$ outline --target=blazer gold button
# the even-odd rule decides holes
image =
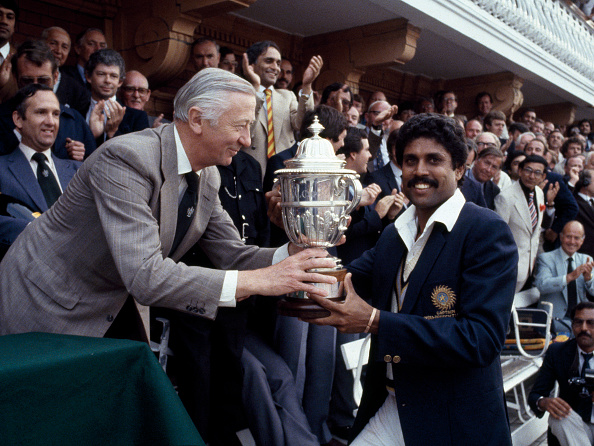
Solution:
[[[396,364],[400,362],[401,360],[400,356],[395,355],[392,360],[392,362]]]
[[[384,360],[386,363],[390,363],[392,360],[392,356],[390,355],[386,355],[384,356]]]

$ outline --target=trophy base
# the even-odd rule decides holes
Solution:
[[[297,317],[303,319],[313,319],[324,318],[330,316],[330,311],[322,307],[312,300],[307,297],[305,293],[300,291],[292,293],[278,302],[277,313],[283,316]],[[335,302],[340,302],[344,301],[344,278],[346,274],[346,269],[342,268],[340,269],[328,269],[327,271],[317,270],[317,273],[334,276],[337,280],[336,284],[314,283],[315,286],[326,290],[330,293],[326,298]]]

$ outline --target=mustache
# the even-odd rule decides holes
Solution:
[[[436,189],[439,185],[437,181],[431,178],[425,177],[415,177],[408,181],[407,186],[407,187],[411,188],[420,183],[428,184],[430,186],[436,187]]]
[[[582,336],[590,338],[592,338],[592,337],[589,333],[585,332],[581,332],[575,337],[578,338]]]

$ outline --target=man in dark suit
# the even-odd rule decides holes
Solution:
[[[116,99],[117,90],[122,85],[126,73],[124,60],[118,52],[110,49],[103,49],[91,54],[85,67],[87,80],[91,90],[91,104],[86,112],[85,117],[97,141],[97,146],[113,137],[149,128],[148,116],[146,112],[129,107],[122,106]]]
[[[583,244],[579,251],[594,257],[594,171],[590,170],[585,170],[580,173],[579,179],[575,186],[574,195],[578,205],[579,210],[576,218],[584,227],[586,236]]]
[[[77,55],[77,62],[75,66],[63,66],[62,71],[75,80],[82,87],[87,88],[87,82],[85,74],[85,66],[89,59],[90,55],[99,50],[107,48],[107,43],[103,31],[96,28],[89,28],[78,34],[75,43],[74,48]]]
[[[503,162],[504,155],[499,149],[492,147],[487,147],[478,153],[478,156],[471,169],[467,171],[468,177],[477,181],[481,184],[484,198],[486,202],[486,206],[493,211],[495,208],[495,197],[499,194],[500,190],[498,186],[492,181],[493,176],[500,170]]]
[[[12,67],[14,75],[20,88],[33,83],[40,83],[53,88],[59,75],[55,59],[49,47],[41,41],[24,41],[18,48],[12,60]],[[83,117],[75,110],[61,103],[60,108],[60,127],[52,151],[59,158],[81,161],[96,149],[96,145],[93,136]],[[18,136],[14,132],[14,123],[12,119],[12,114],[15,108],[13,102],[9,101],[0,105],[0,151],[1,155],[9,153],[19,144]]]
[[[433,444],[496,445],[511,445],[499,356],[506,334],[513,297],[518,257],[513,238],[506,224],[495,213],[465,201],[457,186],[464,174],[467,151],[463,131],[452,119],[433,114],[421,114],[413,117],[401,127],[396,145],[397,160],[402,167],[403,190],[412,204],[392,225],[386,228],[376,246],[348,266],[350,273],[345,280],[347,295],[344,305],[313,297],[319,304],[333,312],[328,318],[312,320],[315,324],[334,325],[341,331],[372,333],[370,357],[362,401],[354,428],[357,435],[352,446],[405,444],[409,446]]]
[[[79,162],[59,159],[50,151],[58,133],[60,108],[56,96],[49,87],[33,84],[19,91],[15,98],[16,110],[13,115],[17,130],[22,137],[17,149],[8,155],[0,156],[0,193],[18,200],[32,212],[42,213],[48,209],[66,187],[80,165]],[[12,216],[0,216],[0,241],[4,247],[10,246],[21,232],[34,218]],[[46,187],[39,177],[40,167],[48,168],[54,179],[53,187],[58,187],[56,195],[48,195]],[[38,153],[44,154],[46,161],[37,161]]]
[[[536,415],[540,417],[549,412],[549,423],[552,432],[557,438],[561,446],[582,445],[592,445],[594,438],[594,424],[592,424],[592,401],[590,393],[581,394],[582,386],[569,384],[569,379],[583,377],[586,370],[594,368],[594,362],[591,355],[594,350],[594,302],[582,302],[576,306],[571,316],[572,322],[572,330],[575,338],[562,343],[552,343],[548,350],[528,399],[530,406]],[[559,397],[550,396],[556,381],[559,385]]]
[[[55,26],[43,30],[41,38],[50,48],[56,60],[58,67],[58,78],[54,87],[54,90],[61,104],[68,106],[76,110],[82,114],[88,109],[90,101],[90,91],[72,76],[60,71],[60,67],[64,65],[70,52],[71,42],[69,34],[62,28]]]

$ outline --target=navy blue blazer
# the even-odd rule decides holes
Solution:
[[[517,249],[508,225],[494,212],[471,203],[466,203],[450,233],[441,223],[437,223],[410,277],[401,313],[390,312],[395,279],[406,249],[394,226],[390,225],[384,230],[376,246],[347,267],[353,274],[353,283],[358,294],[380,310],[379,334],[372,336],[370,359],[362,400],[354,427],[354,434],[358,433],[384,402],[386,395],[386,363],[392,363],[396,398],[405,442],[409,446],[435,444],[444,445],[511,445],[499,355],[505,339],[514,294],[518,259]]]
[[[551,229],[558,234],[560,233],[567,222],[574,220],[578,213],[578,205],[567,185],[563,180],[563,176],[553,172],[547,172],[546,175],[548,182],[543,191],[546,196],[550,184],[557,182],[559,183],[560,187],[559,191],[555,199],[555,215]],[[545,250],[550,250],[554,248],[551,246],[547,246],[549,242],[545,242]],[[558,239],[554,247],[561,246]]]
[[[57,89],[56,94],[61,104],[66,105],[82,114],[89,108],[91,94],[89,89],[74,78],[65,72],[61,72],[60,82]]]
[[[500,193],[500,189],[491,179],[482,185],[483,195],[484,193],[484,198],[486,202],[486,207],[492,210],[495,210],[495,197]]]
[[[477,181],[467,176],[465,176],[463,183],[460,189],[465,198],[467,202],[471,202],[476,204],[481,207],[488,207],[483,192],[482,185]]]
[[[298,147],[298,143],[295,143],[292,147],[279,153],[272,156],[268,161],[264,177],[263,182],[264,191],[267,192],[271,190],[276,176],[274,173],[277,170],[285,168],[284,161],[295,157]]]
[[[33,211],[40,212],[46,211],[48,207],[38,182],[28,161],[22,152],[18,148],[11,153],[0,157],[0,193],[16,198]],[[6,216],[0,216],[0,243],[10,245],[27,225],[28,221]],[[62,160],[53,155],[53,160],[55,164],[61,186],[64,191],[82,163],[71,160]]]
[[[566,401],[583,419],[585,422],[589,423],[592,406],[591,400],[587,398],[583,398],[579,396],[580,387],[570,387],[568,383],[568,378],[579,376],[579,362],[577,346],[577,342],[574,338],[562,343],[555,343],[551,344],[547,351],[543,364],[540,369],[535,382],[528,398],[528,401],[533,411],[538,417],[542,417],[546,413],[537,408],[536,403],[540,397],[548,397],[556,381],[559,383],[559,397]]]
[[[398,186],[391,167],[390,164],[387,164],[380,169],[370,172],[365,176],[364,181],[364,187],[374,183],[381,187],[381,192],[378,196],[378,200],[382,198],[387,195],[391,194],[393,189],[397,189],[398,192],[402,191]]]
[[[58,158],[65,159],[69,159],[66,147],[66,139],[69,138],[73,140],[82,142],[85,146],[85,157],[88,157],[96,148],[95,140],[90,129],[82,115],[74,109],[61,105],[60,124],[57,136],[52,151]],[[12,113],[14,108],[10,102],[0,104],[0,155],[5,155],[17,148],[19,141],[14,133],[15,126],[12,117]]]

